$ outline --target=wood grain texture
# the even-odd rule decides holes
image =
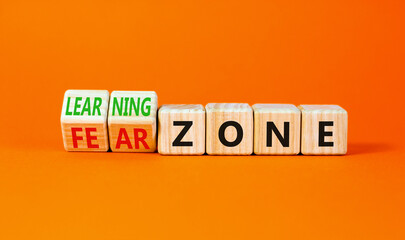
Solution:
[[[113,152],[156,152],[157,114],[158,101],[156,92],[152,91],[112,91],[108,114],[108,124],[110,147]],[[131,106],[131,101],[135,104]]]
[[[106,90],[68,90],[65,92],[61,115],[61,124],[64,146],[66,151],[108,151],[109,147],[107,127],[107,114],[109,98],[109,92]],[[97,145],[97,148],[89,148],[86,132],[85,128],[96,128],[96,131],[90,133],[90,138],[94,138],[90,142],[91,145]],[[77,147],[74,147],[72,135],[72,128],[82,128],[82,131],[77,131],[76,134],[79,138],[82,137],[83,139],[74,141],[77,142]],[[92,115],[94,106],[95,98],[101,99],[101,104],[98,108],[100,112],[96,111]],[[91,109],[90,114],[82,109],[86,106],[85,99],[89,99]],[[80,114],[74,115],[75,109]]]
[[[253,112],[251,107],[245,103],[210,103],[206,105],[206,153],[212,155],[250,155],[253,151]],[[243,136],[242,140],[238,145],[231,147],[226,146],[219,140],[219,130],[222,124],[228,121],[234,121],[240,124],[243,130]],[[225,129],[225,138],[230,142],[235,141],[237,134],[235,127],[230,126]]]
[[[307,155],[342,155],[347,153],[347,148],[348,113],[344,109],[336,105],[301,105],[298,107],[302,113],[301,138],[301,153]],[[333,142],[333,146],[320,146],[320,138],[319,134],[321,121],[324,122],[333,122],[333,126],[326,126],[324,131],[331,132],[332,136],[327,136],[323,137],[325,142]]]
[[[202,105],[184,104],[180,105],[173,104],[169,105],[162,105],[159,110],[158,115],[158,153],[165,155],[201,155],[205,153],[205,110]],[[181,140],[183,142],[192,142],[192,146],[173,146],[173,143],[185,126],[174,126],[174,121],[191,121],[192,123],[190,128]]]
[[[252,106],[254,113],[254,153],[258,155],[297,155],[300,151],[300,132],[301,120],[300,122],[301,112],[295,105],[289,104],[256,104]],[[280,140],[276,136],[274,132],[268,130],[267,125],[268,122],[273,122],[276,127],[283,138],[286,138],[284,131],[285,130],[284,126],[287,122],[289,130],[288,140],[288,146],[283,146]],[[271,134],[271,146],[267,146],[267,142],[268,134]]]

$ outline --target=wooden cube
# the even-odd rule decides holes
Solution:
[[[64,146],[66,151],[108,151],[109,148],[107,126],[107,115],[109,96],[109,92],[106,90],[68,90],[65,92],[61,116],[61,124]]]
[[[206,129],[206,153],[213,155],[250,155],[253,151],[253,112],[251,107],[245,103],[210,103],[206,105],[207,120]]]
[[[108,122],[110,145],[112,152],[155,152],[156,148],[156,120],[158,103],[157,102],[157,94],[153,91],[112,91],[108,116]]]
[[[338,105],[300,105],[299,108],[302,112],[301,153],[307,155],[342,155],[347,153],[347,138],[348,116],[346,111]]]
[[[205,108],[201,105],[177,105],[173,104],[171,105],[164,105],[160,107],[158,114],[158,153],[166,155],[201,155],[205,153]]]
[[[289,104],[256,104],[252,106],[254,113],[254,153],[258,155],[297,155],[300,151],[300,142],[301,112],[295,105]]]

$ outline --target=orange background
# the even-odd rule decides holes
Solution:
[[[404,89],[405,37],[404,1],[154,1],[37,1],[1,0],[0,5],[0,77],[1,81],[0,156],[0,239],[286,239],[405,239],[405,212]],[[293,156],[289,157],[213,157],[165,157],[158,154],[68,153],[64,151],[59,120],[64,92],[69,89],[150,90],[158,92],[159,104],[225,102],[319,104],[339,104],[349,112],[349,153],[341,157]]]

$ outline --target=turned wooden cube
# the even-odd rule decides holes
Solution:
[[[156,119],[158,102],[157,104],[157,94],[153,91],[112,91],[109,108],[108,121],[110,147],[113,152],[155,152],[156,148]]]
[[[254,113],[254,153],[258,155],[297,155],[300,151],[300,142],[301,112],[295,105],[289,104],[256,104],[252,106]]]
[[[61,115],[61,124],[64,146],[66,151],[108,151],[109,148],[107,126],[107,115],[109,96],[109,92],[106,90],[68,90],[65,92]]]
[[[158,153],[165,155],[201,155],[205,153],[205,108],[201,105],[186,104],[180,105],[170,104],[172,105],[164,105],[160,107],[158,114]]]
[[[348,118],[347,112],[339,106],[335,105],[300,105],[299,108],[302,112],[301,153],[305,155],[342,155],[347,153],[347,140]]]
[[[206,105],[206,150],[207,154],[216,155],[250,155],[253,151],[253,112],[251,107],[245,103],[210,103]]]

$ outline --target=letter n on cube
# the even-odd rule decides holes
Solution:
[[[297,155],[300,151],[301,111],[294,105],[290,104],[253,104],[254,116],[254,153],[257,155]]]
[[[156,92],[152,91],[112,91],[109,108],[108,119],[109,136],[110,142],[110,147],[113,152],[155,152],[156,148],[156,132],[157,134],[156,123],[157,107],[158,105]]]

